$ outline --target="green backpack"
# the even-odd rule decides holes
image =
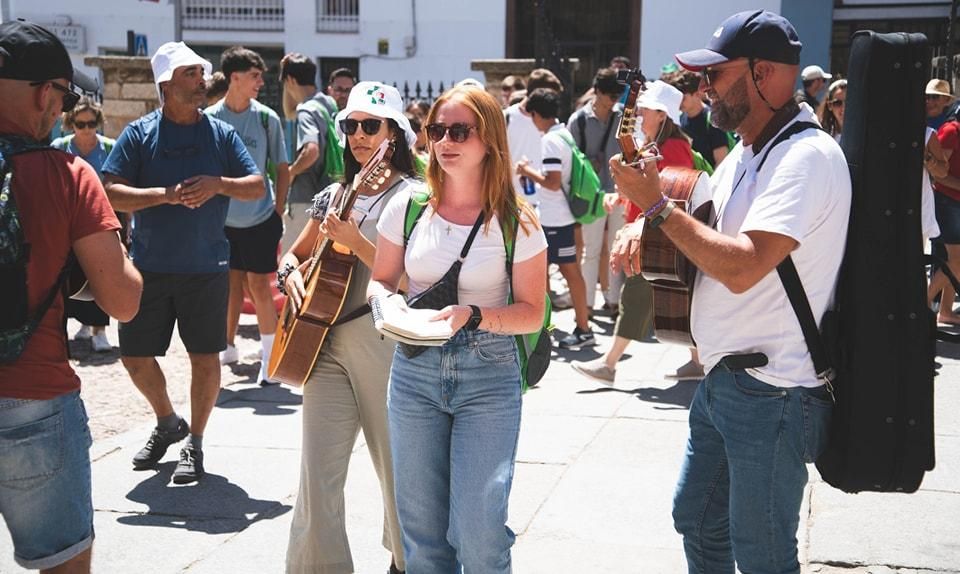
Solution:
[[[599,177],[589,160],[576,144],[567,131],[563,130],[558,133],[571,149],[571,173],[569,189],[564,191],[571,212],[577,223],[589,224],[607,215],[603,204],[604,194]]]
[[[713,175],[714,169],[701,153],[691,148],[691,150],[693,157],[693,167],[698,170],[703,171],[707,173],[707,175]]]
[[[333,181],[342,181],[345,172],[343,155],[345,150],[340,146],[334,118],[326,107],[315,99],[312,98],[301,104],[311,111],[316,111],[322,116],[325,121],[327,126],[326,133],[326,142],[324,160],[324,170],[326,175]]]
[[[514,336],[519,352],[522,392],[535,385],[541,380],[549,366],[552,352],[551,332],[554,328],[551,322],[552,316],[552,307],[549,296],[545,294],[544,316],[541,328],[533,333]],[[403,240],[405,248],[414,229],[430,198],[430,194],[424,191],[412,193],[407,203],[405,212]],[[513,304],[513,258],[517,235],[519,231],[519,217],[513,217],[510,222],[511,226],[510,241],[504,241],[506,257],[506,269],[510,284],[507,304]],[[500,224],[505,239],[508,231]]]

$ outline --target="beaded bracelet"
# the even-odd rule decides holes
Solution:
[[[296,269],[296,267],[288,262],[284,264],[282,269],[277,272],[277,288],[283,295],[289,295],[286,291],[285,285],[285,281],[292,271]]]
[[[664,195],[662,195],[659,201],[658,201],[650,208],[643,212],[643,217],[647,219],[651,218],[655,215],[667,204],[668,198]]]

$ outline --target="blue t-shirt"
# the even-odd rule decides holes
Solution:
[[[102,167],[103,173],[118,176],[137,188],[164,187],[178,184],[191,177],[202,175],[236,178],[260,173],[232,126],[201,113],[199,122],[189,125],[179,125],[164,118],[160,109],[128,124]],[[160,205],[134,212],[131,253],[134,262],[140,270],[167,273],[207,273],[227,271],[229,262],[229,245],[224,229],[230,197],[218,194],[195,210],[182,205]]]
[[[70,134],[56,139],[51,143],[51,147],[67,152],[82,158],[90,164],[96,171],[98,175],[102,178],[101,168],[107,157],[108,153],[108,148],[112,149],[115,144],[114,140],[96,133],[98,145],[93,148],[88,155],[82,155],[77,147],[74,143],[74,135]]]

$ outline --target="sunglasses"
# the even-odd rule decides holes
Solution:
[[[837,108],[841,108],[845,106],[845,100],[843,99],[833,99],[828,102],[829,106],[835,109]]]
[[[81,96],[68,88],[52,81],[46,80],[48,81],[42,81],[32,82],[28,85],[35,87],[50,84],[55,89],[59,91],[63,94],[61,111],[65,113],[72,111],[79,101]]]
[[[347,118],[340,121],[340,129],[346,134],[351,136],[356,134],[358,126],[362,127],[363,132],[367,135],[373,136],[378,133],[383,122],[383,119],[369,118],[363,120],[359,120]]]
[[[928,101],[938,100],[941,98],[945,98],[948,96],[944,96],[936,94],[925,94],[925,100]]]
[[[86,122],[82,121],[74,121],[73,125],[75,129],[93,129],[97,128],[98,124],[96,120]]]
[[[476,126],[469,125],[464,123],[455,123],[449,126],[438,123],[434,123],[426,126],[425,130],[429,139],[434,142],[438,142],[442,140],[447,133],[451,139],[454,143],[461,143],[467,140],[471,131],[476,129]]]
[[[702,79],[709,88],[714,84],[721,73],[726,70],[730,69],[735,66],[719,67],[708,67],[701,69],[700,75]],[[751,70],[753,69],[754,62],[751,58],[748,62],[748,65]]]

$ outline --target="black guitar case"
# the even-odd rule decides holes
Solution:
[[[927,305],[921,226],[921,174],[925,140],[924,86],[929,77],[930,53],[925,35],[898,33],[882,34],[862,30],[853,35],[842,145],[851,173],[853,195],[848,239],[837,290],[838,342],[828,346],[838,353],[833,359],[837,369],[836,402],[829,446],[816,465],[825,482],[846,492],[875,491],[916,492],[926,472],[934,468],[933,389],[936,319]]]

